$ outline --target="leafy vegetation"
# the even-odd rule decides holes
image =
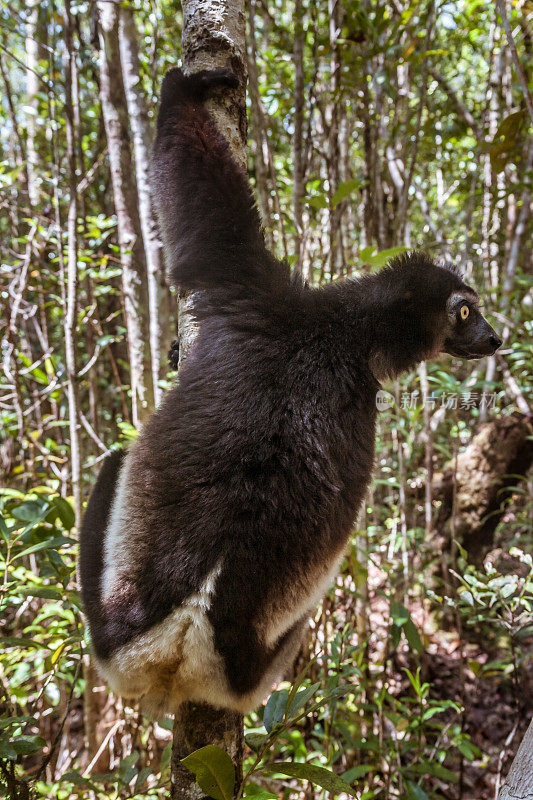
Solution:
[[[250,70],[248,166],[271,245],[315,284],[378,268],[407,247],[424,247],[440,259],[458,264],[481,294],[489,317],[505,338],[501,354],[486,361],[434,363],[386,388],[386,408],[380,413],[375,478],[338,578],[314,617],[298,666],[262,707],[247,718],[243,796],[261,800],[277,797],[349,794],[361,799],[382,798],[486,800],[495,796],[524,731],[531,701],[533,622],[531,428],[509,466],[471,475],[474,486],[499,486],[486,512],[495,523],[475,557],[468,549],[469,518],[460,503],[458,456],[482,442],[483,431],[502,420],[528,419],[532,395],[533,345],[530,218],[533,153],[531,123],[504,29],[493,4],[470,0],[434,2],[317,1],[304,8],[298,0],[247,3]],[[149,719],[103,689],[89,659],[89,635],[82,618],[76,580],[77,524],[104,453],[133,439],[143,416],[142,393],[160,396],[175,378],[167,369],[166,354],[175,324],[176,299],[160,273],[150,273],[150,243],[137,222],[135,246],[124,244],[109,160],[113,144],[103,115],[105,63],[112,63],[111,78],[125,76],[124,25],[115,31],[122,55],[110,62],[113,40],[102,36],[102,3],[0,2],[0,56],[0,153],[2,348],[0,415],[1,520],[0,795],[12,798],[144,798],[168,795],[172,721]],[[182,11],[168,0],[120,5],[123,21],[133,19],[140,86],[151,127],[163,72],[178,60]],[[234,769],[227,754],[215,749],[195,752],[186,762],[210,797],[225,800],[233,795]],[[132,357],[135,315],[127,305],[125,276],[136,264],[152,317],[144,321],[142,364]],[[531,66],[531,7],[526,3],[505,4],[525,75]],[[144,166],[125,138],[131,166],[122,176],[138,219]],[[119,110],[131,139],[138,109],[125,95]],[[443,474],[451,475],[451,496],[443,490]],[[474,510],[484,499],[476,488]]]

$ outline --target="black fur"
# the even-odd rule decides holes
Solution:
[[[234,78],[224,70],[187,78],[173,69],[164,80],[154,157],[153,185],[173,279],[180,289],[195,292],[194,312],[200,324],[198,337],[184,364],[179,382],[145,426],[131,456],[128,515],[135,552],[128,581],[104,611],[97,602],[103,538],[117,465],[105,465],[88,507],[82,531],[81,570],[85,608],[91,624],[95,652],[103,659],[162,620],[200,587],[206,576],[223,560],[209,616],[232,690],[243,694],[257,685],[273,656],[303,624],[297,620],[270,649],[264,646],[258,633],[265,616],[290,609],[294,596],[303,593],[344,548],[370,479],[373,463],[378,373],[397,374],[440,350],[448,323],[446,304],[452,292],[472,292],[455,272],[436,265],[424,253],[402,256],[380,273],[315,290],[290,277],[288,267],[267,252],[250,186],[202,103],[206,91],[216,85],[234,85]]]

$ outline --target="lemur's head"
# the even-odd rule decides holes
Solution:
[[[444,341],[443,351],[454,356],[470,359],[475,359],[494,354],[502,343],[492,327],[479,311],[479,299],[477,293],[467,287],[451,293],[447,300],[446,308],[447,316],[446,335]]]
[[[411,368],[422,360],[438,357],[443,352],[457,357],[474,359],[493,354],[501,345],[501,340],[479,310],[479,299],[477,293],[465,283],[455,269],[436,264],[426,253],[414,252],[395,258],[376,277],[377,302],[387,313],[373,326],[376,336],[375,344],[371,346],[371,367],[377,378],[391,377]]]

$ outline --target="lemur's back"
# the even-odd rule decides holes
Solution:
[[[362,423],[371,431],[375,412],[371,391],[366,405],[350,400],[350,390],[328,366],[327,344],[322,354],[311,341],[305,346],[306,331],[280,328],[280,315],[266,312],[244,331],[229,318],[214,318],[204,326],[186,362],[179,383],[149,421],[125,459],[103,535],[104,559],[100,588],[101,606],[85,602],[90,622],[95,609],[100,611],[99,624],[92,627],[95,652],[108,681],[121,693],[146,694],[153,707],[162,708],[182,696],[246,708],[254,704],[296,647],[304,619],[335,574],[372,465],[372,442],[363,454],[356,442]],[[93,523],[90,505],[85,521],[82,540]],[[185,654],[182,649],[187,634],[190,640]]]
[[[313,293],[289,281],[287,268],[267,253],[248,181],[231,158],[227,146],[201,104],[200,76],[188,79],[174,72],[165,81],[155,154],[163,229],[176,283],[199,292],[194,305],[201,329],[176,386],[150,419],[122,463],[117,480],[117,461],[105,465],[83,523],[81,567],[84,600],[98,662],[111,687],[125,696],[143,696],[152,710],[170,710],[186,698],[246,710],[260,701],[294,655],[306,616],[333,578],[373,466],[374,382],[367,374],[345,376],[337,367],[328,339],[336,321],[321,317]],[[203,208],[210,222],[209,236],[202,241]],[[207,80],[228,81],[227,73],[215,73]],[[108,508],[97,509],[104,493]]]

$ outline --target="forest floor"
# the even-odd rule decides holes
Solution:
[[[464,731],[470,736],[472,743],[483,753],[483,758],[470,763],[464,758],[462,764],[462,780],[457,785],[448,787],[450,800],[496,800],[502,782],[507,774],[514,756],[528,725],[532,710],[533,686],[533,661],[521,672],[522,708],[518,707],[517,692],[510,679],[501,673],[478,676],[466,665],[461,668],[462,655],[460,646],[456,642],[447,647],[441,642],[427,656],[428,679],[432,685],[431,693],[434,698],[453,699],[464,706]],[[494,653],[489,654],[481,647],[468,645],[468,658],[478,662],[494,660]],[[458,775],[461,770],[459,760],[456,766]]]
[[[499,791],[533,714],[533,636],[523,640],[517,658],[521,663],[514,675],[509,665],[510,654],[500,640],[495,639],[493,631],[477,627],[459,631],[455,614],[447,616],[424,603],[410,603],[411,615],[424,641],[424,652],[420,657],[422,679],[430,684],[429,699],[434,700],[452,700],[465,709],[461,720],[455,712],[444,713],[440,718],[442,723],[459,724],[482,755],[471,762],[464,758],[448,758],[445,765],[459,777],[456,784],[436,781],[440,795],[448,800],[497,800]],[[382,660],[381,643],[386,640],[389,621],[388,604],[383,596],[388,580],[384,572],[372,565],[369,571],[370,596],[369,625],[373,635],[370,659]],[[392,657],[393,665],[389,688],[395,696],[404,697],[413,693],[404,669],[413,670],[417,665],[403,637]]]

